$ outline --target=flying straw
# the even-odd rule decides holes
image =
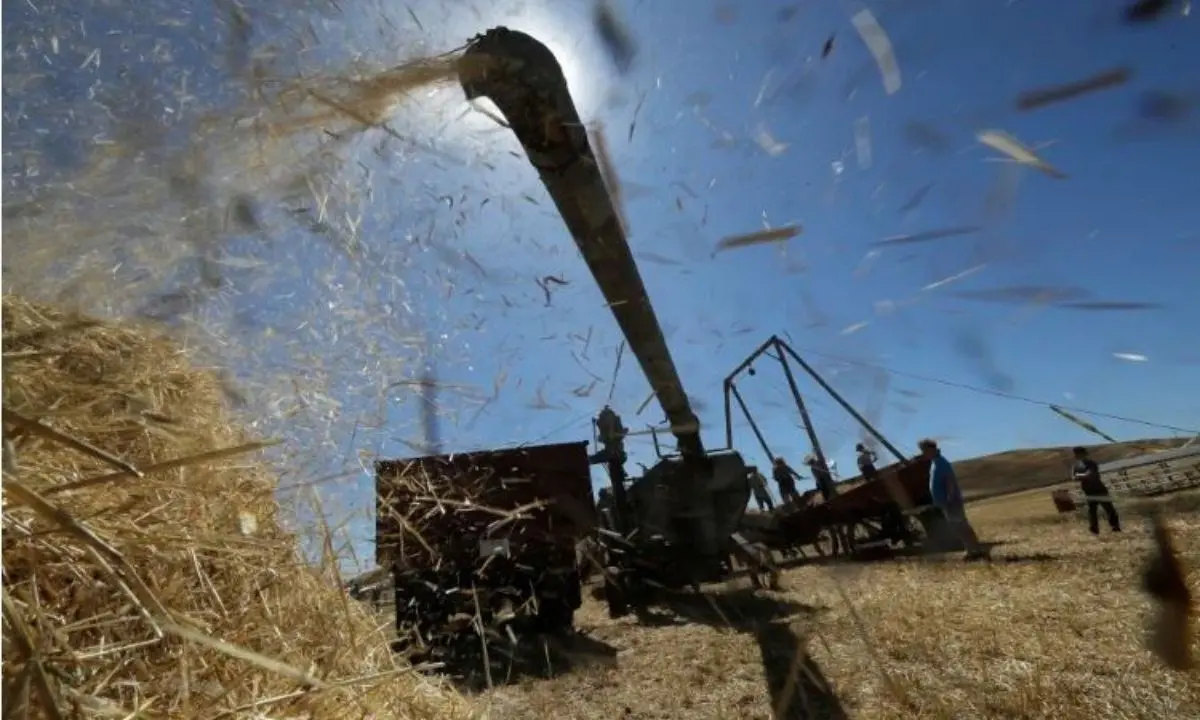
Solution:
[[[724,238],[717,244],[714,254],[726,250],[761,244],[783,242],[799,235],[802,231],[801,226],[794,224],[772,229],[768,229],[751,233],[735,235]]]
[[[899,91],[902,84],[901,73],[896,59],[891,41],[870,10],[864,9],[854,15],[850,20],[874,57],[881,74],[885,91],[888,95],[892,95]]]
[[[1034,168],[1055,179],[1066,179],[1068,176],[1041,158],[1013,137],[999,130],[984,130],[977,135],[977,139],[982,143],[1006,155],[1018,163]]]

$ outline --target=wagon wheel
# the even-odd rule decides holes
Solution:
[[[841,523],[831,522],[819,530],[817,536],[811,543],[820,557],[838,558],[846,554],[845,544],[842,540],[845,526]]]
[[[774,564],[770,549],[763,544],[755,543],[751,548],[752,555],[748,559],[747,567],[752,585],[756,589],[763,589],[778,590],[780,586],[780,571]]]
[[[923,527],[917,518],[911,514],[905,514],[902,519],[904,534],[901,540],[903,547],[908,548],[920,547],[924,540],[924,536]]]
[[[777,591],[781,589],[781,574],[779,568],[775,563],[771,549],[765,545],[761,544],[755,546],[758,551],[759,556],[760,566],[764,572],[767,582],[767,588],[773,591]]]
[[[866,523],[862,521],[851,521],[836,527],[841,537],[839,542],[843,545],[841,554],[848,557],[856,554],[862,544],[871,541],[874,534],[873,529]]]
[[[821,529],[815,538],[811,542],[812,547],[821,558],[838,556],[840,549],[840,545],[837,540],[836,534],[832,527]]]

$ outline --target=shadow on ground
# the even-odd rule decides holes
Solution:
[[[791,569],[799,567],[817,567],[826,566],[878,564],[893,561],[917,558],[937,562],[962,562],[961,550],[930,549],[920,546],[891,549],[882,548],[858,553],[852,556],[827,556],[783,558],[776,564],[782,569]],[[989,553],[1000,547],[1007,545],[1009,541],[994,541],[992,542],[981,542],[981,546]],[[1053,556],[1046,556],[1039,559],[1046,560],[1057,559]]]
[[[818,718],[835,718],[839,720],[849,717],[820,668],[808,653],[805,640],[786,624],[763,623],[754,632],[759,649],[766,684],[772,707],[772,717],[776,720],[802,720]]]
[[[696,623],[723,630],[732,630],[753,635],[759,648],[765,682],[771,702],[772,716],[775,720],[797,720],[817,718],[846,718],[847,714],[821,669],[807,651],[807,638],[795,628],[809,625],[821,609],[744,588],[718,592],[684,593],[668,598],[658,609],[643,612],[639,617],[640,622],[654,626]]]
[[[460,692],[475,693],[528,679],[553,679],[588,667],[612,667],[616,665],[617,648],[580,632],[568,635],[545,635],[520,637],[514,645],[511,638],[492,637],[485,648],[478,635],[464,636],[463,640],[444,655],[435,659],[440,665],[435,671],[448,677]]]

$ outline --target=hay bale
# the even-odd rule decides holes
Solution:
[[[296,540],[279,524],[274,477],[249,453],[260,448],[229,420],[219,379],[190,365],[188,354],[149,327],[90,321],[5,295],[3,303],[5,470],[3,519],[4,705],[25,701],[43,716],[123,717],[138,711],[152,717],[349,717],[466,718],[473,712],[467,701],[447,687],[411,671],[389,652],[390,626],[344,595],[333,575],[303,563]]]

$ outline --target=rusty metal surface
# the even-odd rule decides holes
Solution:
[[[434,549],[454,539],[456,546],[465,534],[513,539],[533,538],[571,546],[595,527],[596,513],[592,491],[587,442],[576,442],[385,461],[376,462],[376,563],[385,568],[402,555],[410,561],[433,561],[413,533],[417,532]],[[520,520],[505,522],[505,514],[520,509]]]

